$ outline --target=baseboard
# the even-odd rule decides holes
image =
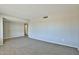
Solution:
[[[33,39],[42,41],[50,43],[53,43],[59,45],[65,46],[73,48],[79,48],[77,46],[73,46],[62,43],[52,41],[42,40],[41,38],[41,40],[38,38],[33,37],[29,36],[28,37]]]
[[[25,37],[23,36],[18,36],[16,37],[10,37],[4,38],[4,40],[7,39],[16,38],[21,37]]]

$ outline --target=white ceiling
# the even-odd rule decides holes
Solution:
[[[59,11],[63,12],[62,8],[63,9],[65,10],[66,8],[64,7],[69,7],[70,9],[70,6],[73,10],[73,6],[79,7],[79,5],[55,5],[51,4],[50,6],[50,4],[44,5],[45,4],[41,5],[42,4],[38,5],[36,5],[28,4],[30,5],[26,4],[16,4],[12,5],[8,4],[10,5],[6,4],[8,5],[4,4],[5,5],[0,5],[0,14],[13,16],[25,19],[29,19],[32,20],[40,18],[46,16],[53,14],[58,11]]]

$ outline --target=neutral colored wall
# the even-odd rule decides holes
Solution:
[[[4,21],[4,39],[16,37],[24,36],[24,23],[15,22],[11,21],[13,22],[9,21]]]
[[[3,20],[1,16],[0,19],[0,45],[3,45]]]
[[[79,11],[77,7],[66,7],[65,5],[63,9],[61,6],[61,10],[54,10],[56,11],[52,14],[47,16],[49,16],[49,18],[48,19],[44,19],[40,18],[40,19],[34,21],[30,21],[29,26],[29,37],[39,40],[45,41],[58,44],[69,46],[79,48]]]

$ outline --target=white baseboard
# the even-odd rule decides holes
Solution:
[[[20,37],[23,37],[25,35],[21,36],[19,36],[7,37],[3,39],[8,39]]]
[[[56,44],[62,45],[74,48],[78,48],[78,50],[79,50],[78,46],[69,45],[64,43],[52,41],[42,39],[42,38],[33,37],[31,36],[27,36],[30,38],[43,41]]]

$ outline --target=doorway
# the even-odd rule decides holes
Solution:
[[[27,36],[28,36],[28,24],[26,22],[24,25],[24,35]]]

